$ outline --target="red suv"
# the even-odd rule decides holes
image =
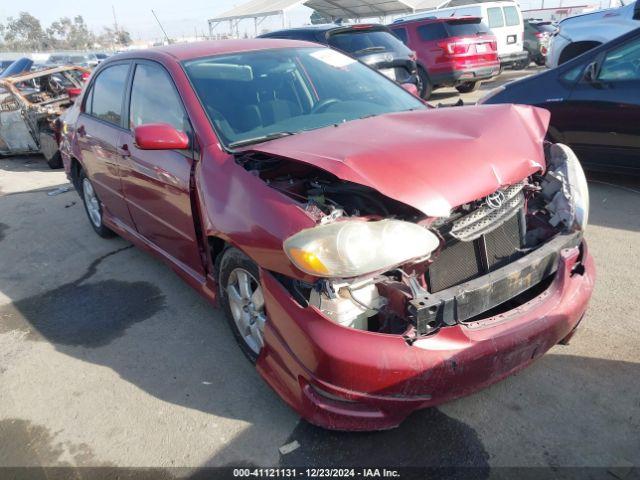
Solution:
[[[417,55],[418,70],[421,81],[421,96],[427,100],[435,88],[452,86],[462,93],[467,93],[478,89],[481,80],[489,79],[498,74],[500,70],[496,39],[487,26],[477,17],[439,19],[430,18],[397,22],[388,26],[407,46],[415,51]]]

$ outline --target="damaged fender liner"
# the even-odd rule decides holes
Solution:
[[[433,332],[439,326],[449,326],[469,320],[521,294],[542,281],[557,271],[561,250],[577,247],[583,238],[580,232],[560,235],[534,251],[507,266],[465,283],[433,294],[426,294],[410,301],[410,310],[415,318],[417,334],[422,335]]]

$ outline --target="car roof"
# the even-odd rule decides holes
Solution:
[[[379,28],[385,30],[389,27],[383,24],[374,23],[344,24],[329,23],[325,24],[310,25],[299,27],[282,29],[267,33],[264,35],[277,34],[288,32],[326,32],[334,30],[342,30],[346,31],[351,30],[365,30],[371,28]],[[269,38],[265,36],[264,38]]]
[[[412,19],[404,20],[399,20],[387,26],[390,28],[392,28],[409,24],[413,24],[417,23],[421,24],[426,23],[448,23],[452,21],[463,20],[482,20],[482,17],[474,16],[458,16],[454,17],[443,17],[439,18],[433,17],[428,17]]]
[[[294,40],[280,39],[258,38],[259,39],[223,40],[217,40],[175,44],[151,48],[143,50],[135,50],[121,53],[108,57],[108,62],[133,58],[147,58],[170,57],[175,60],[180,61],[211,56],[282,48],[319,47],[316,43]]]

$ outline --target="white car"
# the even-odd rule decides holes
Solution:
[[[553,68],[566,62],[589,50],[620,36],[636,28],[640,28],[640,0],[619,8],[602,10],[588,14],[571,17],[562,21],[559,25],[559,29],[557,33],[551,40],[546,60],[546,64],[549,68]]]

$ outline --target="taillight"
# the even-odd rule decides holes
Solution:
[[[467,43],[448,42],[439,42],[438,45],[446,54],[451,55],[455,55],[466,54],[469,49],[469,44]]]
[[[537,32],[534,34],[536,38],[540,39],[544,38],[544,34],[539,32]]]
[[[495,51],[496,51],[498,47],[497,46],[497,41],[492,41],[491,43],[490,41],[491,48]]]

